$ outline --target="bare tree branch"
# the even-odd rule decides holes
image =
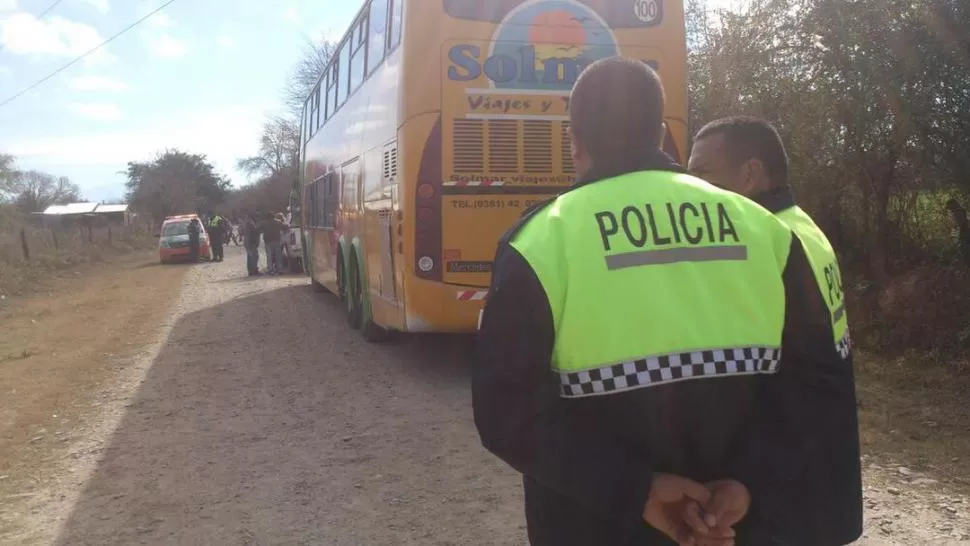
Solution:
[[[284,87],[284,101],[290,114],[297,118],[300,116],[305,100],[311,92],[322,74],[335,51],[336,43],[325,41],[317,43],[308,40],[300,59],[294,67]]]

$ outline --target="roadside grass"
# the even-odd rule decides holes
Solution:
[[[154,248],[158,240],[142,226],[119,226],[94,228],[90,230],[83,228],[52,230],[29,226],[22,223],[9,223],[0,230],[0,295],[5,297],[24,296],[41,289],[51,280],[58,277],[76,277],[82,274],[82,268],[89,265],[108,262],[120,256]],[[22,231],[27,244],[29,257],[24,257]]]
[[[970,492],[970,405],[967,394],[970,390],[970,360],[941,362],[936,354],[911,352],[894,359],[888,359],[864,352],[855,354],[856,378],[859,402],[863,454],[884,463],[901,465],[911,469],[929,471],[942,481],[965,493]]]

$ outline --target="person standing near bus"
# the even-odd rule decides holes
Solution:
[[[243,242],[244,243],[247,256],[247,270],[249,276],[255,276],[260,275],[259,268],[259,253],[260,231],[259,226],[252,214],[247,214],[244,221],[241,226]]]
[[[831,420],[813,416],[812,421],[804,425],[805,434],[813,423],[825,425],[814,430],[819,442],[825,442],[832,434],[843,441],[823,452],[829,465],[830,479],[817,481],[819,487],[837,486],[836,490],[823,495],[832,500],[824,510],[811,514],[819,523],[846,530],[845,542],[849,542],[861,524],[862,495],[857,413],[848,322],[841,274],[836,254],[826,235],[803,209],[798,206],[788,180],[788,157],[783,143],[775,128],[767,120],[746,116],[735,116],[712,121],[701,128],[695,136],[688,166],[690,173],[719,187],[748,197],[772,212],[790,228],[802,243],[813,271],[817,287],[828,308],[831,342],[835,352],[830,352],[831,368],[842,368],[846,381],[837,384],[826,410],[833,416]]]
[[[277,275],[282,274],[281,266],[282,258],[282,234],[289,226],[282,221],[282,214],[269,212],[260,227],[263,237],[265,248],[267,255],[267,272],[271,275]]]
[[[800,288],[813,277],[801,244],[777,218],[749,200],[688,175],[662,150],[664,95],[660,78],[643,62],[615,57],[592,63],[580,76],[569,99],[572,155],[580,179],[568,191],[524,217],[501,238],[493,265],[492,284],[483,314],[472,381],[474,417],[483,445],[523,475],[529,539],[534,546],[641,545],[708,539],[720,543],[784,542],[803,544],[799,516],[827,499],[803,498],[797,488],[813,474],[815,447],[802,445],[776,416],[785,400],[808,413],[818,404],[806,382],[816,372],[814,348],[829,336],[823,301]]]
[[[213,261],[219,262],[223,261],[224,252],[226,221],[220,214],[210,213],[208,223],[208,232],[213,254]]]
[[[192,218],[187,226],[187,230],[189,238],[190,256],[191,261],[196,262],[200,261],[200,242],[202,227],[197,218]]]

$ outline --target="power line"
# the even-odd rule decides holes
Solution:
[[[59,4],[64,0],[54,0],[54,2],[50,5],[41,13],[36,17],[39,19],[41,19],[51,11]]]
[[[0,102],[0,108],[1,108],[44,83],[68,68],[95,52],[99,50],[115,39],[127,32],[176,1],[174,0],[168,0],[159,7],[129,25],[84,53],[70,61],[44,77],[15,94]]]

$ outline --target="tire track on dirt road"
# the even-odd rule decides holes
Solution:
[[[345,324],[340,305],[332,296],[314,294],[305,277],[246,277],[242,254],[231,248],[224,263],[199,265],[188,273],[172,329],[135,394],[57,539],[58,544],[435,544],[523,544],[519,479],[480,447],[471,418],[465,355],[468,341],[460,338],[414,338],[379,346],[366,344]]]

